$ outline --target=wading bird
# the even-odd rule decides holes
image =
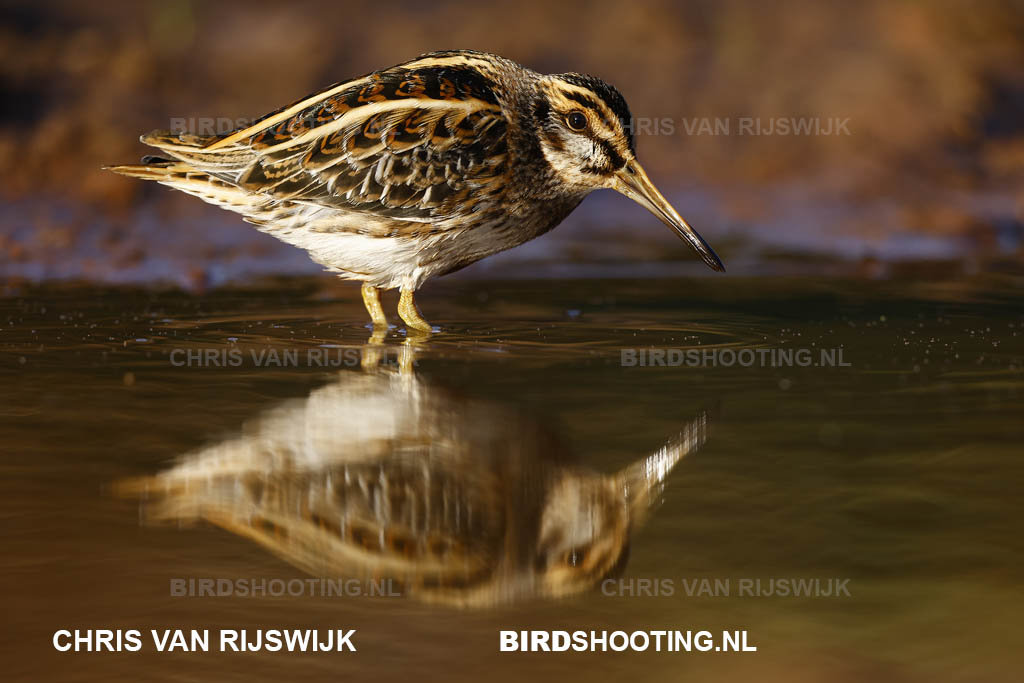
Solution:
[[[574,73],[543,75],[496,55],[464,50],[437,52],[330,87],[269,114],[230,134],[208,136],[156,130],[140,138],[163,154],[144,157],[141,164],[108,167],[119,174],[157,181],[238,213],[261,230],[308,251],[315,261],[343,278],[361,281],[363,300],[376,328],[388,327],[379,296],[382,289],[400,288],[399,314],[410,330],[432,331],[415,305],[414,292],[430,277],[450,273],[497,252],[517,246],[554,228],[593,190],[611,187],[646,207],[691,245],[713,270],[724,270],[719,258],[658,191],[636,159],[629,107],[618,90],[596,77]]]

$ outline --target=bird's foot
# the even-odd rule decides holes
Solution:
[[[387,320],[380,299],[380,289],[365,282],[362,286],[361,291],[363,302],[373,322],[375,335],[380,330],[382,334],[386,334],[388,327]]]
[[[428,335],[432,334],[433,330],[431,326],[421,315],[414,301],[414,291],[410,288],[402,288],[398,308],[399,316],[406,323],[409,333],[415,333],[424,335]]]

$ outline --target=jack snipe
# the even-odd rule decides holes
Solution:
[[[146,156],[141,164],[109,167],[120,174],[157,181],[239,213],[261,230],[308,251],[314,260],[344,278],[363,281],[363,300],[376,326],[387,327],[379,296],[380,289],[401,288],[399,314],[411,329],[431,331],[414,304],[413,294],[428,278],[452,272],[497,252],[522,244],[556,227],[593,189],[612,188],[641,203],[689,243],[713,270],[725,270],[717,256],[656,189],[636,159],[628,106],[618,90],[595,77],[577,74],[542,75],[495,55],[468,50],[430,53],[409,62],[337,84],[265,116],[249,126],[225,135],[206,136],[157,130],[140,138],[171,158]]]

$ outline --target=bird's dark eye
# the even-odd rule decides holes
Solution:
[[[567,115],[566,120],[568,126],[575,131],[582,131],[586,129],[587,125],[587,118],[581,111],[573,111]]]
[[[573,548],[567,555],[565,559],[567,564],[572,567],[578,567],[582,565],[586,556],[586,549]]]

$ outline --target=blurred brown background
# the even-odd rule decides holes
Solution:
[[[976,2],[750,2],[732,1],[555,2],[536,0],[481,2],[263,2],[115,1],[101,3],[15,2],[0,8],[0,80],[3,90],[0,145],[4,207],[0,215],[0,275],[31,279],[168,280],[206,285],[254,273],[317,271],[304,256],[196,199],[100,171],[101,164],[133,161],[146,152],[137,135],[184,118],[195,126],[213,118],[249,120],[326,85],[438,49],[471,48],[496,52],[543,72],[591,72],[620,87],[636,117],[671,122],[671,130],[638,135],[639,156],[659,184],[727,260],[753,269],[788,256],[811,254],[874,273],[882,262],[1020,262],[1024,204],[1024,4],[1007,0]],[[689,259],[658,222],[620,198],[590,199],[564,228],[498,263],[601,262],[613,257],[647,263]],[[749,135],[738,131],[740,119],[847,120],[848,135]],[[708,135],[704,122],[728,121],[729,134]]]

